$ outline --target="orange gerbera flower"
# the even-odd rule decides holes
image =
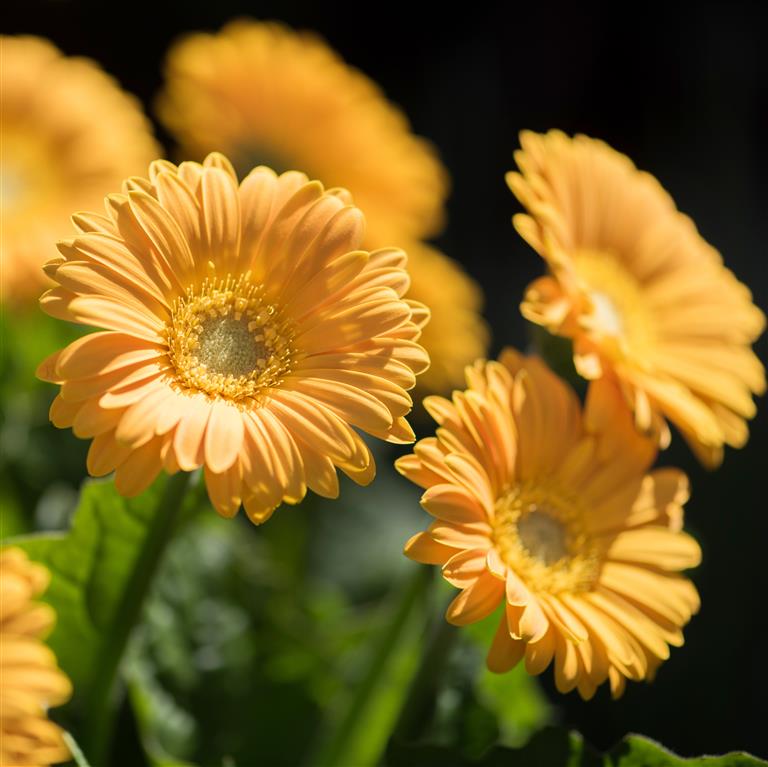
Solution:
[[[250,168],[258,162],[284,168],[302,168],[325,183],[350,189],[367,220],[366,246],[373,247],[434,235],[442,225],[444,200],[448,186],[447,176],[430,143],[412,134],[404,113],[388,102],[377,85],[364,74],[346,64],[319,36],[295,31],[282,24],[241,19],[229,23],[216,34],[195,33],[173,45],[166,62],[166,85],[158,101],[160,118],[180,142],[186,156],[200,156],[215,149],[225,152],[238,167]]]
[[[12,37],[0,36],[2,67],[0,71],[0,173],[3,179],[0,200],[0,249],[2,253],[0,292],[3,301],[17,302],[38,297],[44,284],[43,263],[55,253],[55,243],[74,209],[98,205],[106,193],[128,175],[142,170],[159,151],[139,102],[126,92],[94,62],[82,58],[65,56],[47,40],[28,36]]]
[[[663,445],[669,439],[663,417],[676,424],[704,464],[715,466],[721,462],[724,444],[741,448],[748,438],[746,421],[756,413],[751,394],[765,392],[765,375],[761,364],[749,347],[766,326],[763,313],[752,304],[749,290],[724,267],[720,256],[698,233],[690,219],[678,212],[671,198],[653,177],[637,170],[630,160],[601,142],[582,136],[569,138],[556,130],[543,136],[523,131],[516,159],[522,174],[509,173],[506,180],[530,215],[515,215],[515,227],[546,261],[552,274],[535,281],[528,289],[521,308],[526,318],[574,341],[574,360],[581,375],[592,380],[607,376],[617,379],[642,431],[657,430]]]
[[[525,358],[508,349],[498,362],[479,362],[467,369],[468,391],[455,393],[452,402],[438,397],[426,398],[425,405],[440,426],[436,437],[418,441],[414,454],[398,459],[397,470],[423,488],[422,506],[437,519],[406,544],[406,555],[420,562],[441,565],[444,578],[462,591],[447,609],[447,619],[458,626],[478,621],[504,605],[504,613],[487,658],[490,670],[504,673],[523,659],[529,673],[539,674],[554,661],[556,686],[564,693],[575,688],[588,700],[606,679],[615,698],[623,692],[626,680],[650,679],[673,645],[683,645],[682,628],[699,606],[697,591],[679,571],[699,563],[700,551],[695,541],[680,530],[689,487],[685,475],[674,468],[647,472],[656,452],[653,442],[638,436],[614,386],[604,380],[591,385],[584,412],[573,392],[536,358]]]
[[[124,193],[107,197],[107,216],[80,213],[74,219],[80,233],[59,245],[62,255],[46,267],[58,285],[41,298],[42,308],[53,316],[106,329],[78,340],[40,365],[40,377],[63,385],[50,410],[53,423],[93,440],[88,457],[89,472],[99,476],[115,470],[117,491],[132,496],[147,487],[162,468],[171,473],[203,466],[210,498],[221,515],[234,516],[242,502],[251,520],[262,523],[282,501],[298,503],[309,489],[329,498],[338,495],[337,466],[359,484],[368,484],[376,473],[373,457],[353,426],[390,442],[410,442],[414,437],[405,417],[413,405],[407,391],[429,361],[417,339],[429,313],[423,305],[402,298],[409,285],[405,254],[398,250],[360,251],[364,220],[345,190],[327,190],[298,171],[278,176],[265,166],[254,169],[240,185],[226,158],[213,153],[201,164],[153,162],[148,179],[134,178],[125,182]]]
[[[60,728],[46,717],[46,708],[67,702],[71,694],[71,683],[57,665],[55,656],[40,639],[53,627],[55,616],[50,606],[32,602],[33,598],[45,590],[49,581],[49,573],[44,567],[28,561],[26,554],[18,548],[8,548],[0,551],[0,765],[19,767],[65,762],[71,758]]]

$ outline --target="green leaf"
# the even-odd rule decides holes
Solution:
[[[11,541],[26,550],[30,558],[43,564],[51,571],[52,579],[44,598],[57,611],[57,624],[48,641],[74,686],[73,700],[61,712],[69,728],[80,735],[80,740],[92,763],[102,764],[118,699],[116,684],[120,663],[132,630],[140,618],[144,599],[166,545],[174,530],[189,475],[180,474],[169,479],[162,477],[138,498],[126,500],[119,495],[111,482],[101,480],[85,482],[69,533],[31,535]]]
[[[607,767],[756,767],[768,765],[766,761],[742,752],[734,752],[721,756],[705,756],[693,758],[682,758],[675,755],[656,742],[642,735],[628,735],[603,758],[602,764]]]
[[[172,743],[171,750],[183,751],[187,742],[192,740],[196,726],[188,713],[178,706],[171,696],[167,694],[153,676],[151,664],[145,662],[137,656],[130,665],[128,688],[132,707],[134,711],[141,736],[141,741],[152,767],[193,767],[192,763],[175,758],[165,747],[163,740],[168,740]]]
[[[153,675],[151,665],[138,657],[131,662],[131,669],[129,673],[129,695],[136,717],[143,745],[152,767],[194,767],[191,762],[178,759],[166,750],[162,740],[170,740],[182,751],[186,742],[192,739],[196,724],[187,712],[177,706],[173,698],[164,691]],[[157,729],[161,729],[160,738],[156,734]]]
[[[476,693],[478,700],[496,715],[500,733],[500,743],[507,746],[520,746],[530,738],[532,734],[550,721],[552,716],[552,709],[540,687],[537,679],[529,675],[522,664],[507,674],[493,674],[484,665],[476,680]]]
[[[629,735],[608,752],[601,754],[584,741],[581,734],[551,727],[538,732],[525,747],[517,749],[496,746],[477,759],[469,759],[457,754],[455,750],[442,746],[393,743],[387,752],[386,767],[444,767],[449,764],[453,767],[530,767],[535,764],[550,767],[764,767],[768,763],[745,753],[731,753],[720,757],[706,756],[682,759],[645,736]]]

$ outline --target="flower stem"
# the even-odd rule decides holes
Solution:
[[[65,731],[63,733],[63,738],[71,754],[73,760],[78,767],[91,767],[74,738],[69,732]]]
[[[342,709],[321,735],[318,746],[308,763],[315,767],[336,767],[351,765],[358,767],[372,767],[378,763],[385,749],[411,681],[416,673],[427,618],[429,614],[428,604],[432,575],[431,568],[421,566],[416,568],[398,595],[389,620],[373,647],[364,672],[356,688],[346,701]]]
[[[133,629],[140,619],[146,598],[163,556],[179,521],[192,474],[180,472],[169,478],[154,513],[152,523],[116,614],[118,618],[102,657],[95,660],[101,670],[89,692],[86,713],[86,724],[89,737],[84,747],[94,765],[108,764],[108,751],[114,727],[115,717],[120,701],[119,668]]]
[[[458,634],[457,627],[447,622],[441,613],[435,617],[429,640],[424,648],[418,671],[412,682],[395,730],[396,737],[401,740],[414,740],[420,735],[432,714],[435,700],[442,674],[448,662]]]

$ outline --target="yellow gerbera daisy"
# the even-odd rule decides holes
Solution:
[[[614,385],[604,380],[591,385],[584,412],[573,392],[536,358],[525,358],[508,349],[498,362],[479,362],[467,369],[468,391],[454,393],[453,400],[428,397],[424,404],[440,426],[436,437],[418,441],[414,453],[397,460],[398,471],[423,488],[422,506],[437,519],[406,544],[406,555],[420,562],[441,565],[444,578],[462,591],[447,609],[447,621],[459,625],[479,621],[504,603],[504,613],[487,657],[490,670],[504,673],[523,659],[529,673],[539,674],[554,660],[556,687],[564,693],[575,688],[587,700],[606,679],[615,698],[623,692],[626,680],[650,678],[669,653],[669,645],[683,645],[681,629],[700,605],[695,587],[678,572],[699,563],[700,551],[695,541],[680,530],[689,487],[685,475],[676,469],[648,470],[656,454],[655,443],[638,435]]]
[[[337,185],[351,190],[368,223],[367,246],[391,245],[393,238],[417,239],[437,233],[442,223],[442,204],[447,191],[447,177],[430,144],[411,134],[405,115],[387,101],[377,86],[367,76],[345,64],[322,40],[312,34],[296,32],[281,24],[238,20],[228,24],[217,34],[192,34],[171,48],[166,65],[166,86],[157,103],[160,118],[181,143],[186,156],[199,156],[218,149],[246,168],[262,162],[282,169],[301,168],[328,185]]]
[[[106,193],[128,175],[142,170],[159,151],[137,100],[121,90],[118,84],[92,61],[64,56],[48,41],[34,37],[0,37],[1,72],[0,129],[0,248],[3,256],[0,271],[0,294],[3,300],[14,301],[39,295],[44,279],[41,267],[55,252],[54,245],[67,223],[71,211],[98,205]]]
[[[308,488],[325,497],[337,497],[336,466],[361,485],[372,481],[376,469],[370,451],[352,426],[391,442],[411,442],[414,436],[405,418],[413,405],[407,391],[429,360],[417,340],[429,313],[423,305],[403,298],[409,283],[404,252],[393,249],[359,251],[365,220],[344,189],[329,190],[294,170],[279,176],[265,166],[254,169],[240,185],[228,160],[214,153],[203,164],[152,162],[148,179],[133,178],[107,200],[107,215],[79,214],[73,219],[80,233],[59,245],[62,255],[46,267],[58,285],[41,298],[42,308],[52,316],[102,328],[48,358],[39,368],[40,377],[63,385],[50,410],[53,423],[92,440],[87,467],[94,476],[116,471],[116,489],[126,496],[142,492],[160,471],[192,470],[203,465],[210,498],[221,515],[234,516],[242,502],[251,520],[262,523],[282,501],[298,503]]]
[[[45,590],[49,581],[48,571],[40,565],[29,562],[25,553],[16,547],[0,550],[0,765],[29,766],[64,762],[71,758],[59,727],[47,719],[46,708],[64,703],[71,696],[71,685],[65,674],[58,668],[55,656],[41,640],[54,624],[55,616],[50,606],[32,602],[33,598]]]
[[[748,438],[746,421],[756,413],[751,394],[765,392],[764,369],[749,347],[766,326],[763,313],[752,304],[750,292],[722,263],[721,257],[699,234],[690,219],[678,212],[671,198],[651,175],[638,171],[629,159],[601,142],[584,136],[568,137],[556,130],[543,135],[523,131],[516,161],[522,173],[508,173],[507,183],[530,214],[513,218],[518,231],[547,262],[551,273],[529,285],[521,308],[526,318],[573,340],[575,364],[585,378],[616,377],[642,431],[657,430],[663,445],[669,438],[662,416],[676,424],[703,462],[713,467],[722,461],[723,444],[741,448]]]
[[[419,390],[445,393],[462,384],[465,366],[472,361],[486,354],[489,341],[488,329],[480,314],[483,303],[482,291],[457,263],[430,246],[420,243],[405,245],[409,257],[408,268],[411,279],[410,297],[428,306],[431,314],[430,321],[425,327],[420,342],[429,352],[431,363],[429,368],[418,380]]]

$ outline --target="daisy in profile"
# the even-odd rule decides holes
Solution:
[[[90,60],[65,56],[48,41],[34,37],[0,36],[0,51],[2,55],[0,115],[0,247],[3,256],[0,271],[0,296],[3,302],[19,304],[39,296],[44,282],[42,264],[56,253],[55,243],[68,223],[71,211],[100,205],[104,195],[131,174],[141,171],[160,152],[137,100],[120,89],[119,85]]]
[[[503,605],[500,623],[486,660],[491,671],[504,673],[522,661],[530,674],[540,674],[552,663],[557,687],[562,693],[577,689],[586,700],[607,680],[614,698],[622,694],[627,680],[651,679],[672,646],[683,645],[682,628],[700,606],[696,589],[680,572],[699,563],[701,553],[695,541],[680,529],[689,486],[683,473],[675,469],[648,470],[656,454],[655,444],[637,433],[615,387],[604,379],[591,385],[584,410],[573,392],[536,358],[525,358],[508,349],[498,362],[479,362],[467,369],[468,390],[454,393],[453,401],[431,396],[424,403],[438,424],[437,436],[418,441],[414,453],[398,460],[397,469],[425,491],[421,505],[435,518],[429,528],[410,539],[404,551],[413,560],[441,566],[444,579],[461,591],[449,606],[446,620],[460,626],[484,619]]]
[[[47,718],[47,708],[65,703],[71,695],[71,685],[65,674],[58,668],[55,656],[41,640],[53,626],[55,615],[49,606],[31,601],[45,590],[49,581],[48,571],[40,565],[30,562],[24,552],[16,547],[0,550],[0,764],[19,767],[60,763],[71,759],[60,728]]]
[[[651,175],[637,170],[628,158],[599,141],[581,135],[572,139],[555,130],[543,135],[523,131],[516,159],[520,171],[507,174],[509,186],[528,212],[513,218],[518,231],[545,260],[550,273],[529,285],[522,306],[523,315],[551,332],[573,339],[575,365],[582,376],[593,381],[605,377],[616,379],[641,431],[658,433],[662,446],[670,439],[665,419],[675,423],[703,463],[713,468],[721,462],[725,444],[741,448],[749,437],[746,421],[756,413],[752,395],[765,392],[764,368],[749,347],[765,328],[764,314],[752,304],[750,292],[723,264],[719,253],[702,238],[689,218],[678,212],[672,199]]]
[[[441,231],[449,178],[430,143],[412,134],[406,116],[385,98],[379,87],[361,72],[347,65],[326,43],[313,34],[294,31],[281,24],[240,20],[229,23],[218,34],[192,34],[171,47],[166,64],[166,83],[157,103],[161,120],[179,142],[185,157],[199,158],[211,151],[223,151],[238,169],[246,170],[261,163],[280,169],[300,168],[327,185],[349,189],[367,221],[364,248],[373,249],[398,245],[408,252],[413,296],[428,298],[433,320],[422,341],[432,357],[431,371],[419,381],[419,386],[434,391],[446,391],[462,383],[464,366],[487,351],[488,331],[480,315],[480,289],[456,263],[419,242]]]
[[[62,386],[50,410],[53,423],[92,441],[87,468],[95,477],[115,471],[117,491],[131,497],[146,488],[163,468],[170,473],[203,467],[210,500],[221,515],[234,516],[242,502],[251,521],[262,523],[282,501],[299,503],[308,488],[327,498],[338,495],[337,467],[361,485],[375,477],[374,459],[354,427],[383,440],[408,443],[415,437],[405,417],[413,405],[407,392],[430,361],[418,340],[429,313],[422,304],[403,298],[409,285],[405,254],[397,249],[360,250],[365,220],[344,189],[326,189],[300,172],[277,173],[258,166],[239,185],[231,164],[220,154],[211,154],[203,164],[152,162],[148,177],[126,180],[122,193],[107,197],[107,214],[78,214],[73,219],[79,232],[59,245],[61,255],[45,267],[56,286],[41,298],[42,309],[55,317],[104,329],[81,338],[43,362],[38,375]]]

